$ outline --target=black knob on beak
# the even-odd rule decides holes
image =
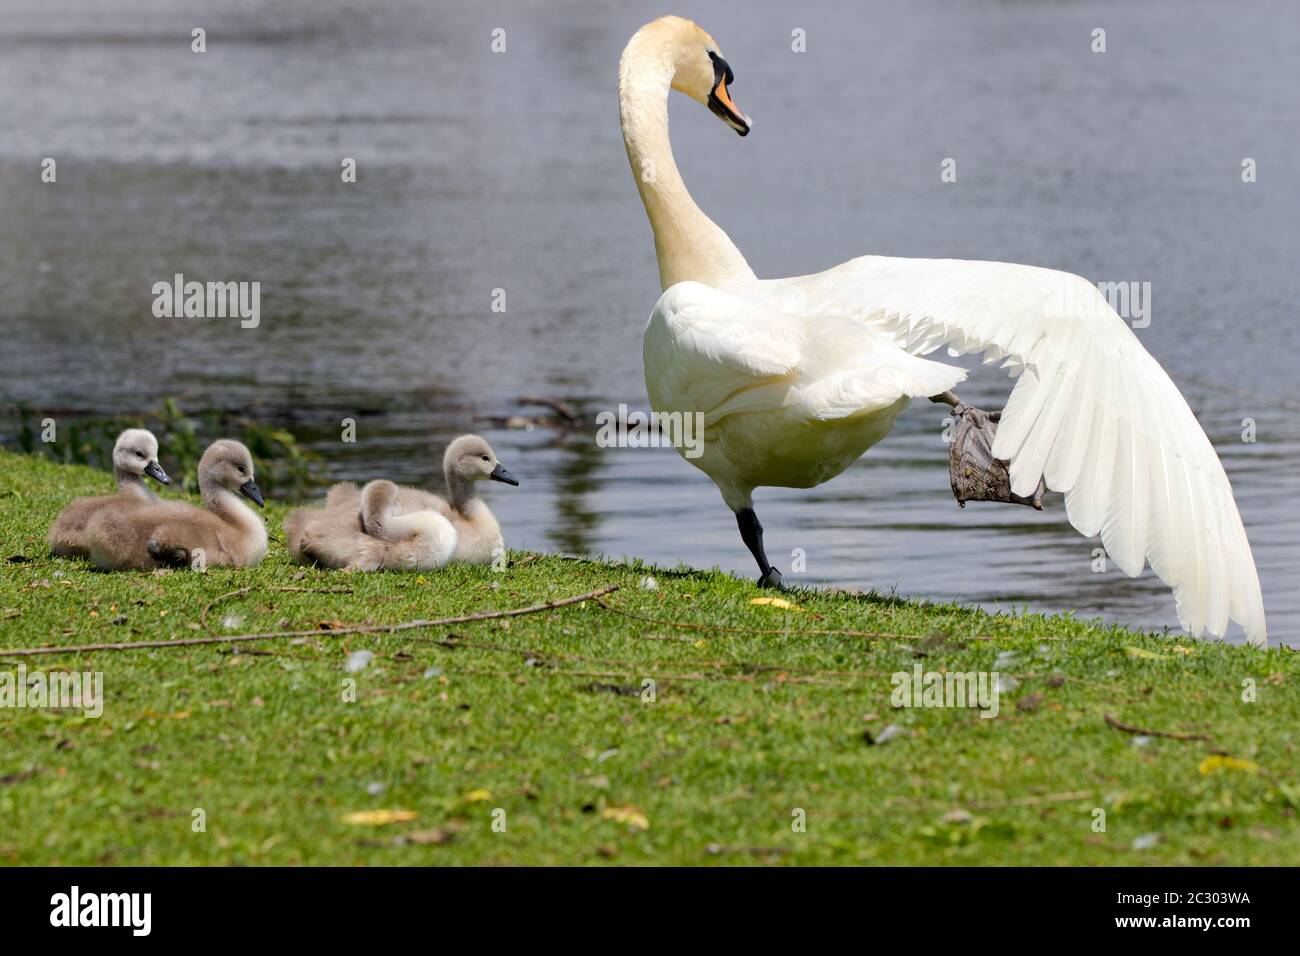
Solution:
[[[514,486],[518,486],[519,482],[508,470],[498,463],[489,476],[492,480],[499,481]]]

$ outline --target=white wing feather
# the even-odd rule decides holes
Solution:
[[[773,307],[753,289],[720,290],[693,282],[680,282],[664,292],[651,316],[644,339],[646,379],[656,411],[703,411],[708,426],[730,414],[792,408],[804,419],[829,421],[883,409],[903,397],[926,397],[951,388],[966,377],[964,370],[917,357],[898,347],[891,336],[840,315],[794,315]]]
[[[1266,644],[1265,616],[1253,556],[1223,467],[1191,410],[1166,373],[1093,285],[1076,275],[1008,263],[863,257],[816,275],[762,282],[734,291],[790,314],[851,317],[891,336],[900,347],[920,356],[946,344],[953,355],[982,352],[986,363],[1003,360],[1018,379],[1002,417],[993,452],[1011,463],[1012,491],[1028,495],[1043,475],[1049,488],[1064,492],[1068,519],[1083,535],[1100,535],[1108,554],[1131,577],[1141,572],[1145,561],[1173,589],[1180,623],[1194,635],[1225,633],[1230,618],[1241,624],[1250,643]]]

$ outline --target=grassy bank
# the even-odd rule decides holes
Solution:
[[[751,603],[761,593],[728,575],[570,560],[515,552],[508,571],[459,567],[432,574],[348,575],[292,565],[277,539],[284,508],[268,508],[273,549],[258,569],[104,575],[47,555],[44,532],[66,500],[108,487],[105,473],[0,452],[0,669],[103,671],[103,717],[50,709],[0,709],[0,863],[612,864],[925,863],[996,864],[1300,863],[1300,664],[1296,654],[1144,635],[1060,618],[999,616],[865,595],[793,594],[794,608]],[[891,675],[919,664],[926,671],[999,671],[1008,678],[994,719],[967,708],[893,708]],[[349,625],[427,619],[531,605],[617,584],[604,599],[528,615],[387,634],[338,633]],[[283,630],[314,632],[277,640],[16,658],[3,650],[39,645],[165,640]],[[1242,701],[1248,679],[1257,699]]]

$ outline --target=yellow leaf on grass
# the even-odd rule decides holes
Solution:
[[[407,822],[417,819],[418,815],[416,811],[401,809],[377,809],[351,812],[342,817],[343,822],[356,825],[379,826],[397,822]]]
[[[1176,653],[1187,655],[1191,655],[1197,653],[1195,648],[1178,645],[1171,649]]]
[[[760,597],[749,600],[751,605],[762,606],[769,606],[780,609],[791,610],[802,610],[801,607],[785,599],[777,597]]]
[[[492,799],[492,795],[490,790],[480,788],[472,790],[465,794],[464,799],[467,802],[480,802]]]
[[[1199,766],[1199,771],[1203,776],[1223,770],[1236,770],[1254,773],[1259,770],[1259,765],[1252,761],[1221,755],[1213,755],[1204,759]]]
[[[1171,658],[1167,655],[1157,653],[1141,648],[1128,646],[1124,648],[1130,657],[1145,659],[1162,660],[1167,660]]]
[[[649,828],[649,821],[643,812],[637,808],[629,805],[621,807],[609,806],[602,811],[602,819],[610,820],[644,830]]]

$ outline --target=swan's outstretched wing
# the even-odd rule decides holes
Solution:
[[[1012,489],[1018,494],[1030,494],[1041,475],[1052,490],[1064,492],[1068,518],[1083,535],[1099,534],[1108,553],[1129,576],[1140,574],[1145,560],[1174,591],[1180,623],[1193,634],[1224,634],[1230,618],[1241,624],[1250,643],[1266,644],[1266,627],[1257,571],[1228,479],[1210,443],[1178,389],[1095,287],[1080,277],[1048,269],[1005,263],[863,257],[816,275],[758,283],[773,305],[796,314],[844,314],[892,335],[899,345],[920,356],[946,345],[954,355],[983,352],[986,363],[1004,359],[1019,378],[1000,422],[993,453],[1011,464]]]
[[[655,410],[703,412],[707,426],[730,414],[786,408],[809,420],[830,421],[883,409],[903,397],[927,397],[953,387],[966,376],[959,368],[919,358],[900,348],[891,337],[840,315],[792,314],[773,307],[756,287],[721,290],[690,281],[674,285],[662,295],[647,325],[644,343],[646,378]]]

